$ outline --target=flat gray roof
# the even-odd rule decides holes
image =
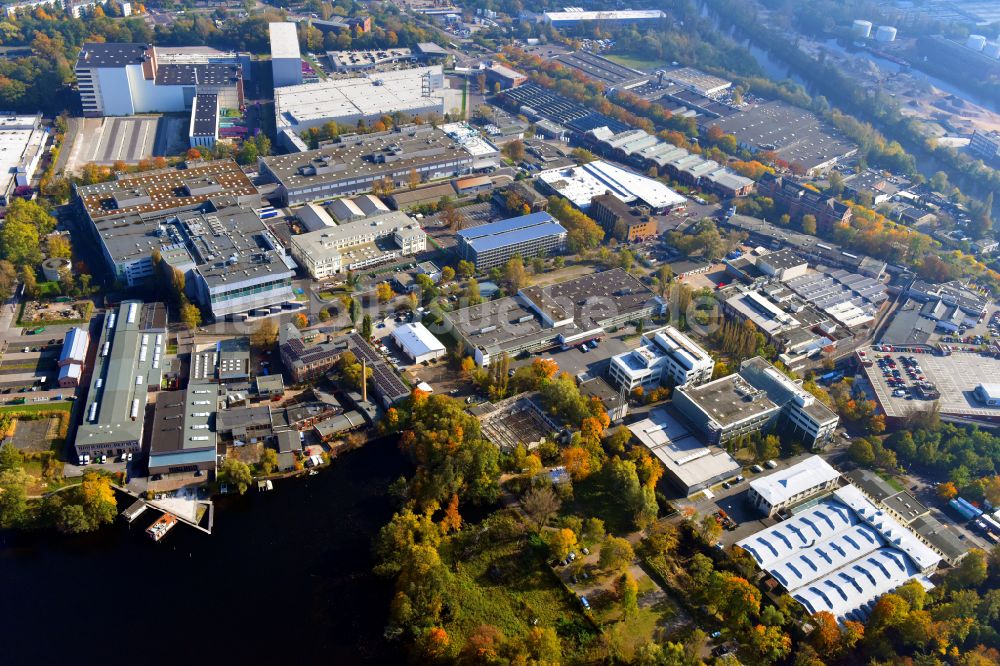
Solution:
[[[780,408],[767,397],[766,392],[755,388],[739,374],[733,374],[699,386],[680,386],[676,390],[685,394],[703,411],[716,422],[723,427],[772,411],[776,411]]]

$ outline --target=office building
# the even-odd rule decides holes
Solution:
[[[343,271],[357,271],[391,261],[400,257],[418,253],[426,250],[426,236],[417,221],[398,211],[381,214],[303,234],[292,236],[290,244],[292,255],[315,279],[325,279]]]
[[[392,48],[390,49],[356,50],[327,51],[326,56],[333,70],[340,72],[361,72],[379,69],[384,70],[385,66],[395,63],[407,63],[416,62],[416,58],[409,48]]]
[[[710,444],[722,444],[739,436],[746,435],[765,429],[771,425],[777,417],[781,408],[768,398],[766,392],[752,385],[741,374],[732,374],[698,386],[683,386],[676,388],[673,394],[673,407],[693,425]]]
[[[273,84],[275,89],[302,84],[302,65],[296,24],[291,22],[271,22],[269,26],[269,30]]]
[[[986,161],[991,162],[1000,158],[1000,132],[995,131],[983,132],[975,130],[970,141],[969,149],[974,155]]]
[[[313,83],[291,85],[274,89],[276,126],[279,135],[286,130],[298,135],[308,129],[321,126],[329,122],[353,126],[359,122],[374,123],[384,116],[400,113],[410,116],[421,116],[444,113],[444,77],[441,65],[434,66],[374,72],[347,78],[332,78]]]
[[[491,169],[499,164],[500,149],[481,134],[479,130],[465,122],[445,123],[439,127],[443,131],[474,158],[472,169],[477,172]]]
[[[553,27],[559,29],[572,28],[590,24],[617,25],[633,25],[654,23],[666,19],[666,14],[660,10],[634,10],[630,9],[616,10],[587,11],[577,8],[564,8],[564,11],[543,12],[542,20]]]
[[[710,380],[715,366],[714,360],[701,346],[670,325],[644,334],[637,349],[614,356],[610,359],[609,376],[613,384],[630,392],[640,387],[646,392],[664,385],[678,386],[700,384]]]
[[[610,194],[628,204],[644,205],[653,213],[660,214],[668,211],[675,206],[686,203],[686,199],[659,181],[630,171],[602,160],[598,160],[579,166],[553,169],[539,172],[537,181],[554,194],[565,197],[581,210],[587,211],[595,197]]]
[[[852,484],[832,491],[831,496],[783,521],[736,543],[754,558],[761,569],[769,573],[789,595],[804,606],[808,613],[829,612],[839,620],[865,622],[879,597],[916,578],[926,589],[933,586],[928,577],[936,571],[941,558],[912,531],[878,508]]]
[[[440,129],[425,125],[406,127],[387,132],[342,137],[339,143],[315,150],[294,154],[261,158],[259,165],[261,173],[274,179],[278,184],[276,194],[284,206],[313,201],[369,192],[377,181],[390,180],[395,188],[406,188],[414,172],[423,181],[431,181],[466,174],[472,169],[473,155]]]
[[[526,259],[541,255],[557,254],[564,251],[567,232],[558,222],[547,213],[539,212],[461,230],[457,233],[458,245],[457,252],[460,257],[475,264],[477,271],[485,271],[491,268],[505,265],[509,259],[516,255]]]
[[[667,407],[658,407],[650,412],[648,417],[628,426],[634,437],[663,463],[668,480],[687,496],[739,474],[741,470],[740,464],[724,450],[714,445],[707,445],[698,437]]]
[[[611,194],[605,194],[593,198],[588,214],[604,229],[606,237],[613,237],[620,242],[636,242],[645,240],[655,237],[658,232],[656,222],[648,213],[640,208],[630,206]]]
[[[794,465],[751,480],[748,500],[765,515],[771,516],[818,494],[832,490],[839,485],[840,473],[819,456],[814,455]]]
[[[839,422],[838,415],[812,394],[802,388],[801,384],[791,379],[761,357],[755,357],[742,362],[739,373],[754,386],[765,391],[770,400],[781,407],[779,424],[787,430],[789,435],[810,447],[816,447],[831,438]]]
[[[110,310],[101,326],[94,371],[74,443],[77,456],[120,455],[124,453],[140,453],[148,393],[160,390],[161,358],[166,345],[167,313],[162,303],[143,304],[139,301],[124,301],[115,309]]]
[[[807,214],[815,216],[818,229],[830,231],[837,225],[849,223],[852,215],[851,208],[834,197],[821,194],[787,178],[766,173],[757,183],[758,193],[762,196],[771,197],[780,209],[787,211],[792,218],[800,218]]]
[[[235,53],[224,53],[213,50],[191,50],[160,48],[138,43],[85,43],[79,55],[75,67],[84,115],[90,117],[132,115],[142,113],[182,112],[190,109],[197,94],[216,94],[219,107],[238,109],[243,105],[243,57]]]
[[[607,329],[632,321],[643,320],[663,311],[663,302],[635,277],[620,269],[612,269],[542,287],[534,286],[521,289],[517,294],[446,313],[444,317],[467,355],[472,356],[480,366],[485,367],[505,353],[512,357],[524,351],[539,351],[556,347],[573,345],[603,337]]]
[[[345,340],[330,341],[328,338],[321,342],[306,342],[298,328],[289,322],[282,325],[279,330],[278,347],[283,364],[295,384],[312,380],[322,376],[335,365],[347,347]]]
[[[20,190],[26,192],[30,190],[31,183],[41,161],[47,151],[49,133],[41,124],[41,115],[6,115],[0,119],[0,205],[9,205],[12,197]]]
[[[404,324],[396,327],[392,333],[392,338],[414,364],[432,361],[445,355],[446,351],[445,346],[422,324],[418,322]]]
[[[356,34],[364,34],[370,32],[373,26],[373,22],[371,16],[363,16],[347,17],[334,15],[327,19],[320,19],[314,18],[309,21],[310,25],[325,33],[331,32],[340,33],[347,33],[353,36]]]

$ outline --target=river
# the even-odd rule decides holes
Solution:
[[[391,438],[347,454],[318,475],[278,481],[273,492],[224,499],[217,508],[212,536],[180,524],[158,545],[143,533],[155,516],[147,511],[129,528],[122,521],[89,535],[66,537],[50,532],[28,533],[0,532],[0,640],[5,664],[56,663],[69,659],[79,663],[135,661],[179,665],[192,658],[202,663],[383,663],[404,661],[396,646],[382,639],[392,592],[390,583],[372,575],[371,542],[379,527],[387,522],[395,509],[386,488],[409,468]]]

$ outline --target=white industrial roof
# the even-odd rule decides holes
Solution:
[[[465,122],[458,122],[441,125],[441,129],[453,139],[463,146],[467,151],[475,157],[494,155],[499,152],[498,148],[481,135],[478,131]]]
[[[1000,400],[1000,384],[996,383],[981,383],[979,386],[987,399],[992,400]]]
[[[272,58],[279,58],[300,59],[300,54],[299,45],[295,23],[289,22],[273,22],[269,24],[269,30],[271,53]]]
[[[587,209],[594,197],[609,192],[625,203],[634,203],[637,199],[654,208],[664,208],[684,203],[686,199],[661,182],[603,161],[599,160],[580,166],[554,169],[540,172],[537,177],[565,197],[580,209]]]
[[[428,354],[445,351],[445,346],[422,324],[418,322],[405,324],[396,328],[393,332],[393,338],[415,359]]]
[[[824,484],[839,477],[840,473],[818,455],[814,455],[799,463],[751,481],[750,485],[756,493],[773,506],[786,501],[790,498],[810,489]]]
[[[662,462],[669,472],[688,488],[696,487],[710,480],[740,472],[740,466],[728,453],[717,447],[705,445],[665,409],[660,408],[652,411],[649,417],[628,426],[630,431]]]
[[[61,367],[58,375],[58,379],[61,380],[64,378],[69,377],[77,379],[80,379],[82,375],[82,366],[75,364],[69,364]]]
[[[759,565],[773,575],[791,595],[811,612],[828,611],[839,618],[863,620],[878,597],[914,577],[929,586],[924,574],[937,566],[941,558],[918,540],[916,536],[874,505],[853,484],[834,491],[832,497],[784,521],[744,539],[737,544],[753,556]]]
[[[78,327],[74,327],[67,332],[63,345],[59,360],[61,362],[69,361],[83,364],[85,361],[86,354],[89,343],[89,332],[85,329]]]

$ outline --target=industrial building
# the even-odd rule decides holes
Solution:
[[[525,259],[544,254],[559,254],[565,250],[567,231],[552,216],[545,212],[539,212],[461,230],[457,234],[458,245],[457,250],[459,257],[475,264],[477,271],[486,271],[494,267],[505,265],[509,259],[516,255]]]
[[[512,357],[523,351],[538,351],[562,345],[572,345],[602,337],[606,329],[632,321],[642,320],[662,311],[664,303],[635,277],[620,269],[613,269],[542,287],[536,286],[521,289],[518,294],[445,313],[445,318],[466,354],[472,356],[480,366],[485,367],[505,353]]]
[[[90,340],[88,330],[80,327],[74,327],[67,331],[57,363],[59,369],[57,381],[60,388],[74,388],[79,385],[82,375],[83,367],[85,363]]]
[[[785,281],[786,286],[805,302],[811,305],[837,323],[852,330],[873,324],[878,313],[879,308],[888,298],[885,284],[875,279],[840,269],[830,271],[810,273],[791,278]],[[756,264],[760,267],[760,259]]]
[[[208,147],[213,147],[219,139],[219,110],[218,95],[204,93],[196,95],[192,107],[189,125],[189,143],[191,147],[203,146]]]
[[[580,166],[553,169],[540,172],[537,177],[538,182],[554,194],[565,197],[581,210],[588,210],[594,198],[608,193],[626,203],[644,205],[653,213],[660,214],[686,202],[685,198],[658,181],[601,160],[597,160]]]
[[[369,192],[375,182],[390,179],[395,187],[406,187],[413,172],[423,181],[431,181],[469,173],[475,160],[472,154],[440,129],[425,125],[404,127],[393,131],[341,138],[340,142],[320,149],[293,154],[261,158],[259,164],[261,174],[273,178],[278,184],[276,194],[284,206]]]
[[[650,412],[648,417],[628,426],[633,435],[663,463],[669,481],[687,496],[741,473],[741,465],[724,450],[714,445],[707,445],[689,430],[683,421],[679,419],[666,407],[658,407]]]
[[[150,449],[148,464],[150,474],[172,474],[196,472],[207,472],[214,475],[217,459],[217,440],[216,423],[221,393],[220,385],[214,382],[217,369],[218,356],[215,345],[208,346],[191,352],[191,371],[187,388],[183,391],[162,392],[158,397],[151,426]]]
[[[725,133],[735,135],[740,146],[755,152],[772,152],[779,158],[792,165],[798,165],[810,174],[824,172],[840,160],[854,155],[858,148],[837,130],[826,123],[815,114],[782,101],[770,101],[744,110],[737,114],[711,121],[708,126],[720,128]]]
[[[276,94],[279,87],[299,85],[303,83],[301,56],[297,33],[296,24],[291,22],[271,22],[269,26],[269,30],[273,83]]]
[[[716,363],[705,350],[686,335],[669,325],[642,335],[640,346],[636,349],[610,358],[609,377],[613,384],[630,392],[637,388],[649,391],[664,385],[680,386],[700,384],[710,380]]]
[[[289,373],[293,382],[300,383],[321,377],[336,364],[346,347],[346,343],[342,341],[336,342],[323,342],[307,344],[303,339],[301,332],[291,323],[285,323],[279,330],[278,348],[284,367]]]
[[[727,315],[750,322],[770,339],[776,338],[781,334],[801,327],[802,323],[791,314],[783,310],[756,289],[745,288],[736,290],[735,294],[725,299],[722,303],[723,312]]]
[[[557,54],[551,58],[563,65],[580,71],[590,78],[605,84],[609,88],[631,90],[646,83],[653,77],[649,74],[633,68],[627,67],[602,56],[585,51],[573,51],[575,52]]]
[[[219,52],[211,49],[199,50],[160,48],[140,43],[85,43],[76,62],[75,70],[85,117],[134,115],[140,113],[156,113],[182,112],[191,108],[197,94],[216,94],[220,108],[240,109],[243,104],[243,66],[249,60],[240,54]]]
[[[587,214],[604,228],[606,238],[614,237],[620,242],[634,242],[646,240],[657,235],[658,231],[656,221],[647,212],[640,208],[630,206],[613,195],[605,194],[593,198]]]
[[[281,137],[286,131],[298,136],[308,129],[321,126],[329,122],[353,126],[359,122],[374,123],[384,116],[401,113],[411,116],[444,113],[444,77],[441,65],[427,67],[375,72],[347,78],[332,78],[313,83],[289,85],[274,90],[276,130]]]
[[[505,90],[517,87],[527,82],[528,78],[527,76],[500,63],[495,62],[487,66],[484,71],[486,78],[487,85],[498,90]]]
[[[933,587],[928,577],[938,568],[941,557],[912,532],[874,504],[852,484],[831,491],[830,496],[785,520],[742,540],[737,543],[798,602],[810,613],[830,612],[839,620],[865,621],[878,598],[912,579],[917,579],[925,588]],[[803,478],[797,485],[812,485],[812,478]],[[809,477],[811,472],[805,468],[801,473]]]
[[[680,68],[664,71],[663,78],[678,85],[694,91],[701,95],[708,97],[714,97],[731,88],[732,82],[691,67],[680,67]]]
[[[217,343],[216,350],[219,382],[223,383],[232,382],[244,382],[249,380],[251,372],[250,367],[251,362],[250,341],[248,337],[237,337],[222,340]]]
[[[740,375],[755,387],[765,392],[770,400],[781,408],[777,424],[792,437],[809,447],[816,447],[829,439],[833,434],[839,422],[839,416],[811,393],[802,388],[801,383],[791,379],[760,356],[743,361],[740,368]]]
[[[393,211],[291,237],[290,246],[292,256],[316,279],[325,279],[343,271],[357,271],[391,261],[400,257],[421,252],[426,248],[426,235],[417,221],[398,211]]]
[[[353,35],[356,33],[364,34],[370,32],[373,26],[373,19],[369,16],[359,16],[349,17],[333,15],[328,19],[311,18],[309,24],[324,33],[332,32],[339,33],[347,33]]]
[[[794,465],[751,480],[748,501],[769,517],[820,493],[827,492],[837,487],[841,474],[822,458],[814,455]]]
[[[557,29],[566,29],[594,23],[608,25],[625,25],[642,24],[660,21],[666,19],[666,14],[660,10],[634,10],[630,9],[616,10],[586,11],[580,8],[564,8],[564,11],[543,12],[542,21]]]
[[[166,263],[185,274],[186,294],[219,318],[294,300],[290,285],[296,266],[278,240],[254,211],[237,204],[260,203],[258,192],[234,162],[225,160],[191,165],[183,169],[167,169],[123,177],[115,181],[77,188],[78,203],[87,217],[110,272],[131,287],[154,278],[153,253],[157,251]]]
[[[28,189],[43,157],[46,153],[49,136],[48,131],[41,126],[41,115],[6,115],[0,119],[0,205],[5,206],[9,204],[13,195],[21,188]]]
[[[339,72],[358,72],[374,70],[395,63],[406,63],[415,62],[416,59],[409,48],[391,48],[389,49],[361,50],[327,51],[326,56],[333,70]]]
[[[432,361],[445,355],[446,351],[445,347],[422,323],[416,322],[397,326],[392,333],[392,338],[414,364]]]
[[[808,267],[808,262],[791,249],[786,248],[781,250],[763,255],[757,258],[756,267],[765,275],[784,281],[806,274]]]
[[[165,352],[167,323],[166,309],[161,302],[144,304],[140,301],[124,301],[115,309],[110,309],[101,326],[94,371],[74,443],[77,456],[118,455],[125,453],[139,453],[141,449],[148,393],[160,390],[162,356]]]
[[[439,127],[443,131],[474,158],[472,169],[476,171],[488,170],[498,165],[500,152],[498,147],[485,137],[481,133],[466,122],[446,123]]]
[[[732,374],[701,385],[677,387],[673,394],[673,407],[691,423],[710,444],[723,444],[734,438],[762,430],[769,426],[777,417],[780,407],[771,401],[765,392],[752,385],[740,374]]]

